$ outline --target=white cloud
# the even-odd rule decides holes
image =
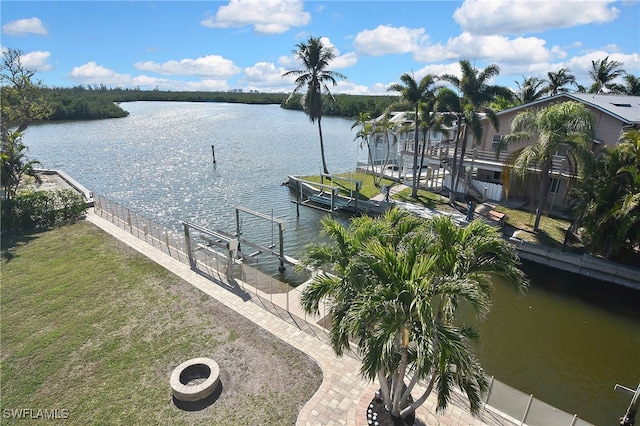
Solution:
[[[609,61],[617,61],[623,64],[622,68],[628,72],[637,76],[640,70],[640,53],[625,54],[616,52],[610,52],[603,50],[596,50],[580,56],[574,56],[568,60],[554,66],[554,68],[569,68],[576,77],[577,81],[585,84],[591,81],[588,73],[592,68],[592,61],[602,60],[607,57]]]
[[[218,28],[239,27],[253,25],[256,32],[264,34],[281,34],[293,27],[306,25],[310,20],[310,13],[303,11],[303,2],[299,0],[231,0],[228,5],[221,6],[214,17],[210,17],[201,21],[201,25],[207,27]]]
[[[140,62],[135,63],[134,66],[137,70],[151,72],[166,75],[187,75],[209,77],[228,78],[240,72],[240,68],[234,65],[232,61],[224,58],[218,55],[210,55],[193,59],[183,59],[179,61],[172,60],[164,63],[157,63],[152,61]]]
[[[27,69],[38,71],[50,71],[53,67],[48,62],[51,56],[51,53],[46,51],[35,51],[33,52],[26,53],[21,56],[21,61],[23,66]]]
[[[93,62],[90,62],[74,68],[68,76],[72,80],[80,84],[95,85],[104,85],[112,87],[139,87],[149,89],[153,89],[157,88],[162,90],[181,91],[224,91],[229,89],[226,79],[206,79],[195,81],[186,81],[163,78],[152,77],[146,75],[132,76],[128,74],[122,74],[104,67]]]
[[[413,29],[405,27],[394,27],[385,25],[381,25],[372,30],[364,30],[357,34],[354,39],[353,44],[357,52],[363,55],[378,56],[389,54],[396,54],[409,53],[418,49],[427,39],[424,29],[420,28]]]
[[[554,58],[564,56],[564,52],[556,47],[549,49],[545,48],[546,40],[534,37],[518,37],[513,39],[503,36],[494,35],[488,36],[478,36],[465,32],[458,36],[448,39],[446,43],[432,45],[415,52],[414,56],[416,60],[424,62],[436,62],[455,59],[475,59],[486,60],[501,63],[513,63],[520,62],[527,63],[546,62]]]
[[[286,85],[293,83],[282,78],[282,74],[287,71],[283,68],[277,67],[271,62],[257,62],[254,66],[244,68],[244,76],[241,81],[246,83],[249,85],[258,87],[277,86],[282,85],[284,81]]]
[[[358,62],[358,58],[355,53],[351,52],[343,55],[339,55],[335,57],[333,61],[329,64],[329,68],[333,70],[347,68],[353,66]]]
[[[48,31],[43,24],[41,20],[35,17],[25,19],[21,19],[7,23],[2,26],[2,32],[7,35],[12,36],[25,36],[32,34],[42,36],[48,36]]]
[[[335,57],[329,64],[328,68],[332,70],[339,69],[347,68],[352,66],[356,64],[358,60],[357,54],[353,53],[341,54],[337,48],[331,41],[328,37],[321,37],[320,39],[323,45],[328,48],[332,48],[334,51]]]
[[[454,13],[454,18],[463,30],[476,34],[521,34],[539,32],[556,28],[566,28],[581,25],[596,23],[605,23],[614,20],[619,14],[619,9],[608,5],[615,0],[576,0],[572,1],[542,0],[466,0]]]
[[[132,80],[130,75],[126,74],[120,74],[112,70],[106,68],[92,61],[83,65],[73,68],[69,76],[73,80],[83,84],[103,84],[109,86],[127,86],[131,85]]]

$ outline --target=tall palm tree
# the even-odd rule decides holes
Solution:
[[[360,112],[356,121],[352,124],[351,129],[352,130],[357,127],[359,128],[353,140],[360,140],[360,149],[364,149],[366,146],[367,152],[368,162],[371,166],[371,172],[373,176],[375,174],[372,154],[371,137],[373,133],[373,124],[370,117],[368,113],[364,112]]]
[[[379,188],[385,175],[385,171],[389,165],[391,160],[391,152],[397,148],[397,141],[398,137],[397,132],[399,128],[398,124],[391,121],[389,113],[385,113],[381,118],[375,121],[372,126],[372,135],[376,149],[381,143],[384,147],[384,158],[380,166],[377,179],[374,173],[374,185]]]
[[[453,122],[453,117],[449,114],[444,114],[436,110],[440,104],[438,100],[442,100],[442,96],[444,88],[440,88],[436,93],[436,97],[420,105],[420,127],[423,137],[421,150],[420,163],[418,170],[418,182],[421,178],[421,174],[424,164],[425,153],[430,150],[432,133],[440,133],[444,135],[448,138],[450,134],[449,129]]]
[[[547,72],[547,79],[545,80],[547,84],[546,89],[550,96],[554,96],[560,93],[566,93],[570,90],[564,86],[571,85],[576,85],[576,81],[575,76],[572,75],[570,70],[566,68],[562,68],[555,72],[551,71]]]
[[[533,227],[534,231],[538,231],[541,216],[546,204],[546,193],[550,185],[550,174],[553,158],[563,149],[570,175],[577,176],[580,168],[590,164],[593,154],[591,148],[594,131],[594,118],[588,109],[581,103],[569,101],[544,108],[540,110],[528,109],[516,115],[511,122],[511,129],[512,133],[503,137],[504,143],[532,140],[536,142],[514,152],[507,161],[503,175],[503,182],[507,191],[509,183],[511,172],[524,181],[530,178],[532,173],[539,178],[539,184],[535,222]]]
[[[623,84],[613,84],[611,88],[611,92],[614,93],[632,96],[640,96],[640,77],[630,74],[626,74],[623,78]]]
[[[622,68],[622,63],[614,60],[610,61],[608,56],[601,60],[592,61],[592,68],[589,72],[590,77],[592,78],[593,82],[589,90],[589,93],[595,93],[600,94],[605,93],[613,87],[612,81],[619,77],[623,76],[627,73]]]
[[[471,129],[475,144],[481,140],[483,134],[482,117],[486,117],[494,129],[498,130],[499,125],[496,113],[490,107],[490,103],[499,96],[510,98],[513,94],[508,88],[497,85],[488,84],[489,80],[500,73],[499,65],[491,64],[481,71],[472,66],[468,60],[461,60],[460,65],[462,77],[458,77],[450,74],[443,74],[440,78],[451,83],[460,95],[460,106],[457,110],[462,111],[462,119],[465,128],[461,135],[459,131],[457,143],[461,143],[461,150],[459,162],[451,182],[454,193],[457,188],[466,150],[466,142],[467,128]],[[456,160],[454,151],[454,164]]]
[[[455,323],[457,306],[467,303],[480,317],[488,311],[491,298],[491,275],[501,275],[519,291],[525,290],[526,280],[519,268],[514,248],[500,236],[496,230],[482,221],[475,221],[465,228],[458,227],[450,218],[443,216],[426,221],[399,209],[391,209],[380,218],[359,217],[346,228],[329,216],[323,219],[323,228],[333,241],[333,245],[314,245],[309,247],[303,263],[307,266],[326,268],[335,274],[318,273],[303,292],[302,305],[308,313],[317,313],[321,301],[329,302],[330,334],[333,348],[339,356],[350,349],[350,337],[355,341],[362,359],[361,375],[373,380],[378,379],[387,410],[396,418],[409,416],[423,403],[435,388],[438,392],[438,409],[447,408],[455,384],[467,394],[472,412],[477,412],[481,405],[480,393],[488,388],[487,379],[469,347],[469,340],[478,336],[472,327]],[[420,380],[427,380],[426,390],[411,403],[408,397]]]
[[[520,105],[529,103],[537,100],[545,96],[547,89],[543,86],[545,82],[537,77],[523,77],[522,83],[516,81],[518,88],[516,92],[515,96],[517,100]]]
[[[293,50],[295,57],[303,64],[305,69],[286,71],[281,77],[296,76],[295,82],[296,86],[287,100],[290,100],[293,94],[306,87],[306,91],[302,99],[304,110],[313,124],[317,121],[320,140],[321,155],[324,174],[329,174],[326,163],[321,124],[323,101],[322,96],[324,90],[332,99],[333,97],[326,83],[331,83],[334,87],[337,83],[336,79],[347,79],[343,74],[326,69],[335,57],[335,50],[330,46],[325,46],[320,38],[310,37],[306,43],[302,42],[296,45],[297,49]]]
[[[389,86],[387,90],[400,93],[401,99],[411,106],[414,112],[414,135],[412,187],[412,197],[417,197],[418,183],[418,160],[419,154],[418,150],[419,142],[419,108],[420,104],[434,99],[436,87],[434,85],[436,81],[436,76],[431,74],[425,75],[418,83],[411,74],[405,73],[400,76],[400,79],[403,84],[395,83]]]

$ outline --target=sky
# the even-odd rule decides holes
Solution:
[[[387,94],[387,88],[405,73],[411,73],[417,81],[428,73],[460,75],[459,60],[467,59],[479,70],[493,63],[500,67],[500,75],[491,82],[513,88],[526,77],[546,78],[548,72],[567,67],[581,84],[589,87],[592,61],[606,58],[620,62],[628,73],[640,76],[640,0],[582,0],[346,1],[322,0],[134,1],[11,1],[1,0],[1,49],[20,49],[24,67],[36,71],[36,79],[51,87],[97,86],[185,91],[229,91],[290,92],[294,86],[292,78],[282,78],[283,72],[304,68],[294,59],[293,51],[312,36],[321,37],[324,44],[334,49],[335,58],[327,68],[347,76],[331,89],[334,93],[365,94]]]

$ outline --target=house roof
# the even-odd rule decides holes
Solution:
[[[533,107],[540,104],[544,104],[565,98],[568,100],[572,100],[580,102],[593,108],[601,111],[614,117],[626,124],[640,124],[640,96],[615,95],[611,94],[568,93],[564,93],[555,96],[543,98],[534,102],[522,105],[499,112],[498,114],[517,111]]]

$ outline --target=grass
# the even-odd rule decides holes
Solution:
[[[200,291],[87,222],[80,223],[34,235],[3,239],[0,324],[2,369],[0,411],[20,408],[69,410],[68,424],[190,424],[204,422],[214,424],[294,424],[300,408],[315,392],[322,380],[320,369],[305,355],[270,335],[254,324],[214,300],[202,296]],[[172,402],[169,378],[174,368],[184,360],[201,356],[212,357],[221,366],[222,394],[213,404],[199,411],[183,411]],[[3,418],[2,424],[11,424],[12,419]]]
[[[362,181],[362,185],[360,191],[360,198],[358,199],[368,200],[381,193],[381,191],[374,183],[374,178],[372,175],[363,173],[343,173],[332,175],[343,179],[334,179],[330,181],[326,178],[322,180],[320,176],[316,175],[310,176],[303,176],[302,179],[308,181],[318,183],[324,182],[325,185],[336,186],[340,188],[340,195],[352,197],[355,190],[355,181]],[[396,182],[387,178],[383,178],[380,185],[390,185]]]
[[[449,204],[449,198],[436,193],[420,189],[418,190],[416,198],[411,197],[412,188],[405,188],[393,196],[394,200],[417,204],[429,208],[447,212],[457,211]]]
[[[519,231],[517,235],[522,240],[555,248],[561,248],[564,242],[566,231],[570,225],[570,221],[546,216],[542,216],[538,233],[533,231],[533,225],[535,218],[535,212],[511,208],[499,205],[496,210],[507,214],[506,226],[510,226]],[[456,212],[465,211],[466,203],[458,203],[457,209],[449,204],[449,198],[436,193],[420,189],[416,198],[411,197],[411,188],[405,188],[391,197],[395,200],[411,203],[445,212]],[[382,192],[374,184],[374,178],[371,174],[359,173],[343,173],[336,176],[355,181],[362,180],[360,199],[369,199]],[[340,195],[353,196],[352,192],[356,185],[348,181],[335,179],[330,182],[325,178],[324,184],[341,187]],[[321,183],[321,178],[317,175],[312,176],[304,176],[302,179],[312,182]],[[582,247],[580,243],[572,240],[568,248],[581,251]],[[386,178],[382,180],[382,185],[390,185],[396,182]]]
[[[506,225],[514,228],[518,230],[517,237],[528,242],[540,244],[554,248],[562,248],[567,230],[571,223],[570,221],[556,218],[544,215],[541,218],[538,232],[533,232],[533,226],[535,219],[535,212],[528,211],[510,208],[500,205],[494,209],[507,215]],[[569,247],[575,250],[579,250],[583,247],[573,240]]]

